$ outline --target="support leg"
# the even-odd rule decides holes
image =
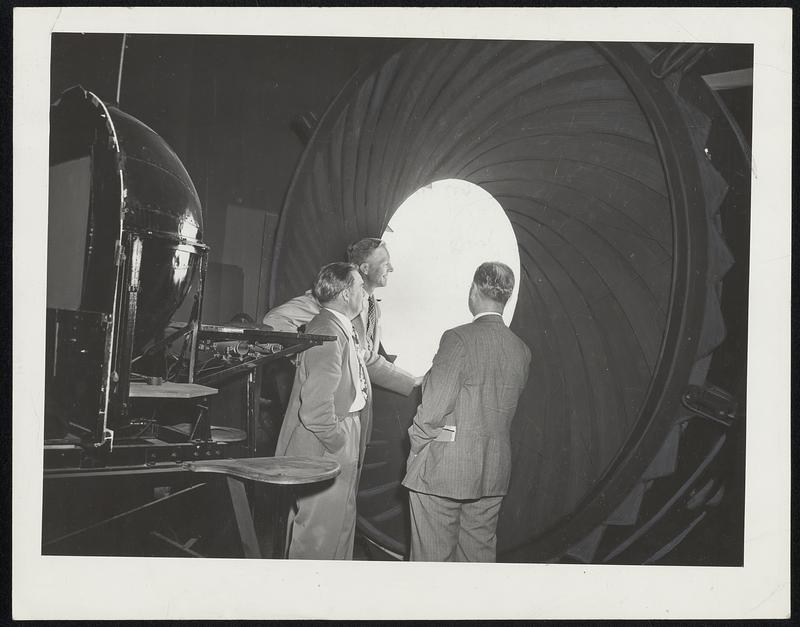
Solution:
[[[261,554],[249,505],[244,483],[241,480],[228,476],[227,481],[235,518],[241,541],[244,557],[251,558],[261,558]]]
[[[288,518],[289,508],[293,506],[293,493],[291,488],[282,486],[275,486],[276,493],[275,498],[273,514],[273,558],[280,559],[286,559],[287,555],[288,541]]]

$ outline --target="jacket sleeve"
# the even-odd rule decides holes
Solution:
[[[525,364],[523,381],[523,385],[526,385],[529,377],[530,371],[530,367],[532,359],[532,354],[530,348],[526,345],[523,344],[525,351],[526,356],[525,360]]]
[[[409,432],[412,456],[417,454],[431,441],[437,437],[446,423],[447,416],[453,412],[460,388],[463,382],[463,373],[462,366],[466,357],[466,352],[457,334],[452,331],[446,331],[442,337],[430,370],[426,376],[422,394],[422,401],[418,408]]]
[[[341,340],[325,342],[302,353],[303,362],[300,367],[305,368],[307,376],[300,390],[299,418],[303,425],[316,436],[328,452],[334,453],[344,447],[345,439],[335,419],[334,395],[339,386],[342,375],[342,349]]]
[[[368,370],[371,382],[375,384],[406,396],[410,394],[414,388],[415,377],[401,368],[390,362],[376,351],[375,351],[366,359],[365,364]]]
[[[298,328],[306,324],[315,316],[320,312],[320,305],[310,291],[304,294],[294,298],[272,309],[266,313],[263,319],[263,324],[268,325],[276,331],[291,332],[295,333],[298,332]]]

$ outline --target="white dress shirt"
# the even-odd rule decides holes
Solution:
[[[368,319],[368,303],[365,299],[364,305],[359,315],[363,324],[366,333]]]

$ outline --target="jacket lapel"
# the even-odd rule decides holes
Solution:
[[[321,312],[334,322],[340,328],[344,334],[347,342],[347,358],[349,366],[351,386],[352,390],[352,399],[354,399],[357,392],[356,384],[358,386],[359,377],[358,373],[359,369],[357,358],[354,351],[349,350],[352,342],[352,329],[346,329],[339,317],[326,308],[322,308]]]

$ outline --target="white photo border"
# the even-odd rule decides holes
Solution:
[[[583,8],[557,9],[407,8],[269,9],[257,8],[16,8],[14,12],[13,107],[14,158],[13,265],[13,370],[12,611],[15,619],[113,618],[118,619],[414,618],[782,618],[790,612],[790,441],[791,117],[791,9]],[[50,35],[54,32],[192,33],[609,41],[677,41],[754,43],[754,87],[748,367],[745,537],[744,567],[600,566],[507,564],[473,565],[360,562],[341,563],[258,560],[208,560],[41,556],[41,523],[46,244]]]

